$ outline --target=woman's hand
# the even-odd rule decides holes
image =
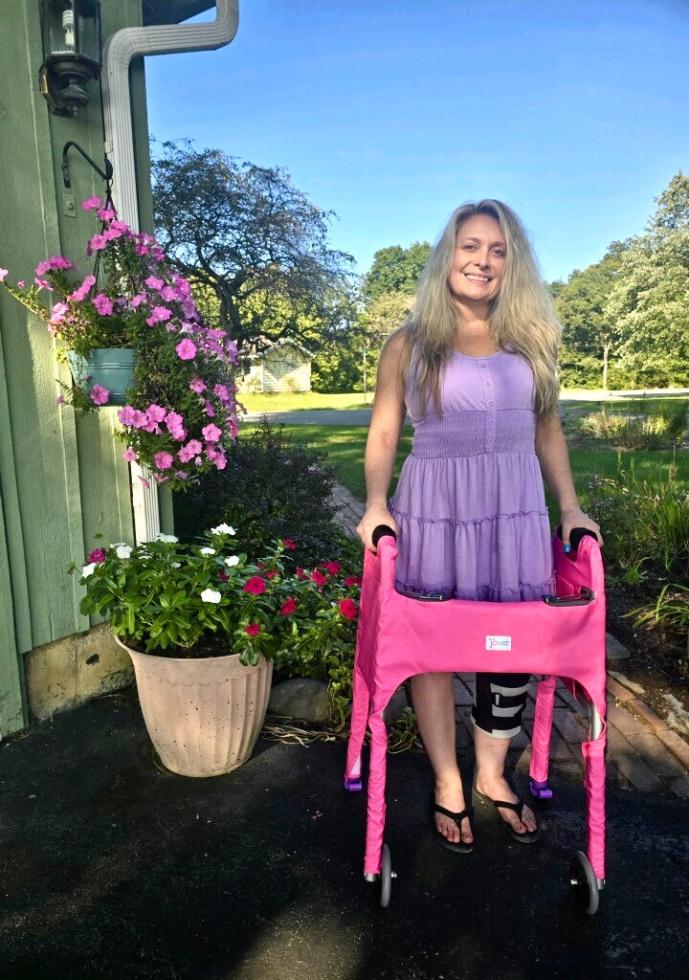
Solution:
[[[366,508],[365,512],[356,530],[366,549],[376,554],[376,549],[373,544],[372,535],[375,528],[380,525],[390,526],[396,535],[398,532],[398,527],[394,519],[387,508],[381,505],[374,505]]]
[[[594,532],[601,547],[603,546],[603,539],[601,534],[599,525],[578,507],[561,511],[561,516],[560,521],[562,532],[562,537],[563,549],[567,554],[571,549],[570,537],[571,531],[575,528],[584,528]]]

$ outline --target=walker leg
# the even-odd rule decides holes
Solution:
[[[606,780],[605,757],[606,743],[607,739],[605,721],[595,704],[591,702],[590,711],[591,715],[590,740],[583,742],[581,746],[585,767],[585,787],[587,803],[588,841],[588,858],[600,891],[605,885],[605,784]],[[605,704],[603,692],[601,704]]]
[[[383,718],[383,712],[380,711],[369,716],[369,726],[371,734],[369,773],[368,777],[366,839],[364,866],[364,874],[369,881],[371,875],[380,875],[381,869],[383,839],[386,811],[385,793],[387,754],[387,731]]]
[[[345,770],[344,787],[348,792],[357,792],[362,790],[361,769],[361,755],[368,716],[370,698],[367,686],[363,677],[355,666],[353,677],[353,701]]]
[[[537,691],[532,739],[532,751],[530,769],[530,789],[532,796],[541,799],[551,799],[553,794],[548,784],[549,756],[555,695],[556,679],[553,675],[539,682]]]

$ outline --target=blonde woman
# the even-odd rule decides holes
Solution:
[[[409,321],[388,340],[380,357],[375,401],[365,455],[367,505],[357,531],[367,548],[373,549],[372,532],[377,525],[388,524],[398,535],[397,588],[404,593],[496,601],[533,600],[553,591],[549,519],[544,497],[543,476],[558,503],[565,550],[573,527],[592,529],[602,544],[598,525],[582,512],[576,496],[558,410],[557,352],[561,332],[521,221],[506,204],[490,199],[457,208],[430,254]],[[533,843],[540,834],[533,812],[519,799],[505,778],[505,762],[511,738],[519,732],[529,676],[479,673],[472,715],[476,756],[475,791],[480,798],[493,804],[508,833],[519,842]],[[438,840],[452,851],[467,852],[473,848],[472,812],[465,799],[456,757],[452,673],[429,673],[412,677],[412,695],[420,732],[435,775],[433,815]],[[403,467],[394,497],[388,506],[387,495],[406,409],[414,425],[413,447]]]

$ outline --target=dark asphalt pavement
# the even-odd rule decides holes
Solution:
[[[595,918],[581,914],[567,889],[571,852],[585,843],[584,788],[556,766],[553,781],[557,798],[539,815],[545,833],[540,844],[529,848],[509,841],[488,810],[476,810],[476,848],[470,856],[453,855],[437,845],[430,832],[428,761],[420,752],[390,757],[387,838],[398,875],[389,909],[378,908],[378,888],[363,881],[362,868],[365,798],[342,791],[344,741],[299,746],[261,740],[250,762],[233,774],[208,780],[184,779],[157,768],[133,690],[87,704],[0,746],[0,844],[4,865],[0,882],[0,977],[4,980],[134,980],[138,978],[276,980],[443,980],[630,977],[685,978],[689,948],[689,801],[609,789],[608,883]]]

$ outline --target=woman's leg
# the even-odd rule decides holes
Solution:
[[[511,740],[521,729],[521,717],[526,703],[529,675],[501,674],[476,674],[476,698],[472,713],[476,759],[475,785],[479,792],[492,799],[516,802],[518,798],[505,779],[504,772],[506,758]],[[537,826],[532,810],[525,806],[522,812],[522,821],[513,810],[498,809],[501,817],[512,825],[518,833],[535,830]]]
[[[435,802],[456,813],[464,809],[465,804],[460,774],[457,763],[455,743],[455,709],[453,683],[453,673],[429,673],[413,676],[411,680],[413,704],[422,740],[435,774]],[[460,842],[460,832],[455,822],[440,813],[435,813],[435,822],[440,832],[452,843]],[[461,839],[465,844],[473,841],[469,820],[465,818],[461,823]]]

